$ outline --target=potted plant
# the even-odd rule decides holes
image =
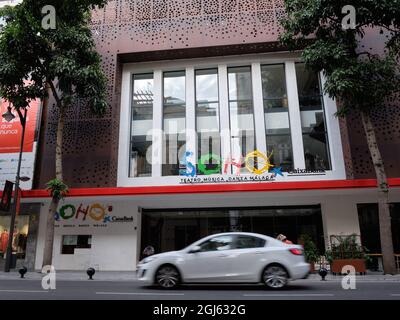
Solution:
[[[308,263],[310,263],[310,271],[313,272],[315,271],[315,263],[319,261],[320,257],[318,250],[316,245],[312,239],[308,234],[302,234],[299,239],[299,244],[303,245],[305,258]]]
[[[367,254],[367,250],[360,244],[359,240],[359,236],[353,234],[351,235],[332,235],[330,239],[331,244],[329,250],[327,250],[325,255],[327,260],[330,264],[332,273],[335,274],[341,274],[344,266],[349,265],[354,267],[356,272],[362,274],[366,274],[366,262],[369,258]]]

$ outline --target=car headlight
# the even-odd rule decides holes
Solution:
[[[144,259],[141,261],[141,264],[145,264],[150,262],[156,259],[156,257],[148,257]]]

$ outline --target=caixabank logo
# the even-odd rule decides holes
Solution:
[[[78,207],[72,204],[66,204],[60,207],[58,211],[55,216],[55,220],[59,222],[64,221],[89,222],[89,221],[106,224],[111,223],[126,223],[133,222],[134,220],[133,216],[119,216],[113,215],[113,209],[114,209],[112,205],[104,205],[96,203],[89,205],[85,205],[81,203]]]

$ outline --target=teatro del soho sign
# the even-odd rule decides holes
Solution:
[[[185,159],[181,163],[180,175],[182,184],[204,183],[238,182],[275,181],[277,176],[286,177],[286,176],[313,175],[326,175],[325,170],[310,170],[298,169],[287,172],[282,172],[282,168],[271,163],[272,153],[268,155],[256,150],[247,154],[246,157],[241,157],[238,161],[231,157],[223,161],[220,156],[211,153],[204,155],[199,158],[197,167],[191,160],[194,153],[189,151],[185,153]],[[230,165],[234,170],[234,175],[230,175]],[[242,168],[245,168],[247,172],[243,174]]]

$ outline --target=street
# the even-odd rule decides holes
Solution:
[[[357,281],[355,290],[342,290],[340,279],[329,281],[312,280],[308,279],[292,282],[285,290],[271,291],[260,285],[189,285],[183,286],[176,290],[168,291],[155,288],[144,287],[137,281],[106,281],[100,280],[62,281],[56,281],[56,290],[47,291],[42,289],[40,280],[16,279],[0,280],[0,300],[36,299],[43,300],[60,300],[64,299],[87,300],[215,300],[361,300],[365,299],[382,300],[400,300],[400,281]]]

